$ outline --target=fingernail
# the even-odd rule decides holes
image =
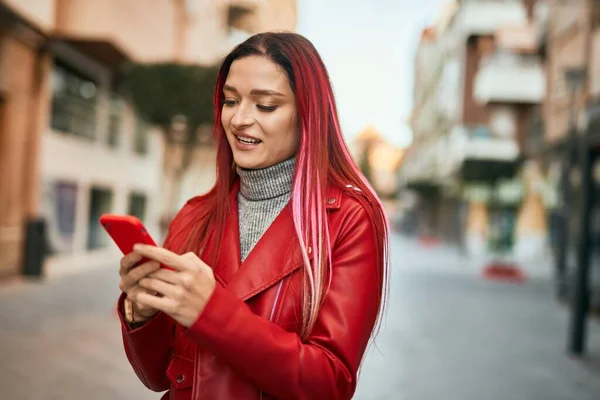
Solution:
[[[143,245],[139,244],[135,244],[133,248],[135,250],[141,250],[143,249]]]

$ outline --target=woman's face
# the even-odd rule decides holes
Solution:
[[[233,153],[235,164],[246,169],[257,169],[269,167],[294,156],[297,150],[300,136],[297,121],[295,97],[289,84],[287,75],[274,63],[266,58],[258,56],[249,56],[236,60],[232,64],[223,89],[224,101],[222,108],[221,121]]]

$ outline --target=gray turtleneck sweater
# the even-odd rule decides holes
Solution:
[[[243,262],[261,237],[288,202],[290,198],[295,164],[295,157],[270,167],[256,170],[237,168],[237,172],[240,178],[240,189],[238,195],[238,205],[241,261]]]

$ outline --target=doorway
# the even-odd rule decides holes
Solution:
[[[113,195],[112,191],[110,189],[95,187],[91,189],[90,199],[89,224],[88,243],[87,248],[91,250],[106,247],[109,243],[109,237],[103,229],[99,221],[101,215],[112,211]]]

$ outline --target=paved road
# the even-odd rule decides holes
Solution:
[[[494,283],[482,280],[475,269],[449,249],[423,249],[406,239],[392,238],[392,283],[387,314],[380,334],[368,353],[355,399],[362,400],[391,399],[424,400],[570,400],[600,400],[600,324],[594,321],[590,327],[590,359],[586,361],[571,360],[564,352],[568,315],[565,310],[554,302],[550,282],[541,279],[521,285]],[[62,277],[40,284],[14,285],[0,289],[0,398],[25,400],[106,399],[158,399],[158,395],[146,391],[136,379],[125,359],[117,321],[113,312],[114,301],[118,294],[116,268],[110,267]]]

